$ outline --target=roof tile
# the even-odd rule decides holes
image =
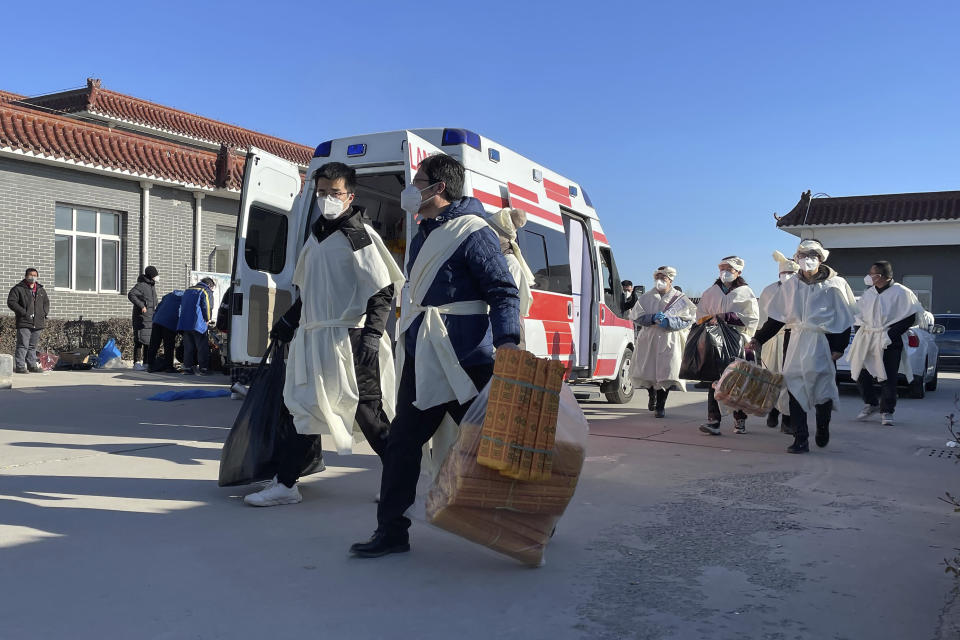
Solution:
[[[313,152],[312,148],[292,142],[122,94],[102,88],[99,79],[88,79],[86,88],[24,99],[25,104],[66,113],[73,113],[87,111],[207,141],[241,148],[258,147],[278,156],[302,165],[309,164]]]
[[[844,197],[830,197],[812,198],[809,191],[803,193],[797,205],[777,222],[778,227],[842,224],[860,224],[914,221],[952,220],[960,219],[960,191],[952,191],[875,195]]]
[[[30,108],[0,101],[0,146],[38,154],[50,158],[71,160],[112,169],[128,171],[141,177],[154,177],[199,187],[239,189],[242,184],[244,161],[224,145],[218,153],[193,149],[143,136],[37,111]]]

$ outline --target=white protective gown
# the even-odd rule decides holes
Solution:
[[[363,327],[368,299],[391,283],[398,292],[405,278],[378,234],[367,225],[372,244],[355,251],[343,233],[335,232],[321,242],[311,233],[299,257],[293,281],[300,291],[303,305],[300,325],[290,346],[284,390],[284,400],[299,434],[331,434],[339,455],[352,453],[352,444],[364,439],[355,421],[359,395],[352,349],[348,329]],[[390,337],[384,332],[380,342],[379,363],[384,412],[391,420],[395,414],[396,382]]]
[[[880,381],[886,380],[886,374],[882,360],[884,350],[891,342],[886,330],[892,325],[912,315],[918,314],[917,319],[918,323],[925,323],[925,313],[920,302],[912,291],[899,283],[894,282],[882,293],[878,293],[875,287],[869,287],[860,298],[857,304],[857,318],[859,326],[850,349],[849,356],[851,377],[856,380],[863,368]],[[900,372],[905,374],[908,382],[912,380],[913,374],[908,362],[905,348],[901,360]]]
[[[834,411],[840,401],[836,383],[836,372],[826,334],[842,333],[852,325],[854,320],[855,298],[846,281],[830,269],[830,276],[824,280],[809,284],[803,282],[799,275],[782,284],[769,303],[767,311],[770,317],[785,324],[791,335],[782,372],[787,389],[807,413],[813,413],[816,406],[832,399]],[[785,398],[781,398],[780,407],[785,408]]]
[[[519,302],[520,317],[524,318],[528,316],[533,301],[531,289],[531,283],[533,282],[534,276],[525,262],[512,253],[508,253],[504,255],[510,273],[513,277],[519,291]]]
[[[704,292],[697,307],[697,322],[708,316],[734,312],[738,314],[744,326],[732,325],[746,336],[752,336],[758,327],[759,319],[759,308],[757,298],[748,285],[740,286],[725,294],[717,283]]]
[[[666,389],[676,386],[683,389],[684,385],[679,376],[687,330],[670,330],[662,328],[658,325],[647,325],[641,327],[635,341],[636,347],[631,375],[635,386],[643,388]],[[661,312],[670,317],[679,318],[689,323],[696,319],[696,307],[685,295],[674,288],[663,295],[655,290],[644,293],[629,313],[630,319],[635,320],[645,314],[654,314]]]
[[[785,329],[781,329],[774,338],[766,342],[761,349],[761,362],[766,369],[775,373],[781,373],[784,356]],[[768,318],[768,306],[774,295],[781,288],[780,280],[764,288],[758,299],[760,317],[758,327],[762,327]]]

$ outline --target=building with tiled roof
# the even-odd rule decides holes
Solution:
[[[305,166],[313,153],[309,147],[103,89],[98,80],[89,80],[83,89],[30,97],[0,90],[0,280],[10,287],[20,280],[26,267],[37,267],[51,301],[51,317],[102,319],[128,316],[131,310],[126,295],[146,266],[155,265],[160,273],[158,294],[191,285],[199,272],[231,272],[246,149],[258,147]]]
[[[957,274],[960,270],[960,191],[951,191],[835,197],[805,191],[794,207],[785,215],[777,219],[777,227],[799,238],[816,238],[831,251],[829,264],[845,276],[857,295],[865,289],[863,278],[874,260],[888,260],[893,264],[896,279],[916,292],[927,309],[934,313],[960,312],[960,289],[957,285]]]

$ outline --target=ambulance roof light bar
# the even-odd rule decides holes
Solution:
[[[466,144],[479,151],[481,150],[481,143],[479,135],[471,131],[463,129],[444,128],[442,136],[442,146],[447,146],[461,144]]]
[[[329,157],[331,154],[333,140],[329,140],[319,144],[316,149],[313,155],[314,158],[323,157]]]

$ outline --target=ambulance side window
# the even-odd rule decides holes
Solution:
[[[613,257],[609,248],[604,247],[600,247],[599,251],[601,259],[601,271],[602,285],[604,289],[604,301],[608,308],[618,315],[621,315],[621,299],[619,281],[619,277]]]
[[[572,288],[567,240],[563,232],[554,230],[529,221],[518,235],[518,241],[525,260],[535,277],[533,285],[535,289],[568,295],[572,294]]]
[[[286,248],[288,221],[285,215],[274,213],[256,206],[251,206],[246,235],[244,257],[247,264],[251,269],[277,274],[283,271],[286,259]]]

